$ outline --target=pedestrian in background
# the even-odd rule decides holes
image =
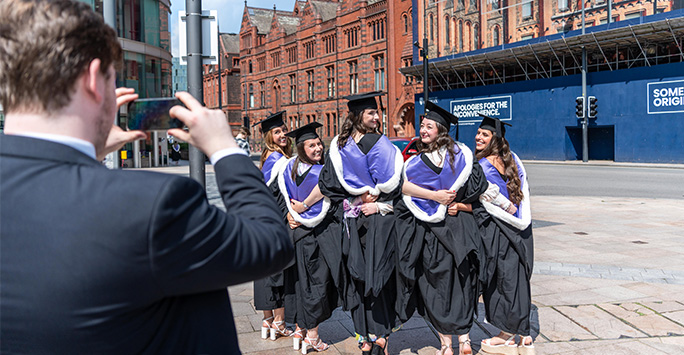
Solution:
[[[286,327],[286,322],[284,305],[285,297],[285,289],[283,273],[279,272],[262,279],[255,281],[253,285],[255,309],[263,311],[261,334],[263,340],[268,338],[270,333],[270,339],[275,340],[280,336],[292,336],[294,332]],[[287,128],[282,119],[284,111],[280,111],[253,125],[259,125],[264,138],[265,149],[262,153],[260,163],[264,181],[276,199],[279,195],[279,191],[276,183],[277,173],[292,155],[292,140],[286,136]],[[294,324],[294,312],[286,320]],[[283,223],[287,222],[286,218],[281,214]]]
[[[441,345],[436,355],[453,355],[452,334],[458,335],[458,349],[460,355],[472,354],[469,336],[477,307],[478,291],[478,278],[482,249],[477,223],[472,213],[472,203],[477,203],[480,195],[486,191],[488,185],[479,164],[473,162],[473,154],[467,146],[452,139],[449,135],[450,124],[458,124],[458,118],[435,104],[427,101],[427,115],[422,118],[420,129],[419,154],[408,159],[404,165],[403,198],[395,204],[399,283],[397,309],[402,321],[408,321],[416,309],[439,333]]]
[[[347,280],[341,285],[343,304],[346,310],[350,310],[359,346],[364,354],[386,354],[388,337],[398,322],[395,311],[396,291],[395,256],[395,235],[393,211],[393,200],[399,196],[403,159],[400,151],[383,135],[378,131],[380,117],[376,98],[380,93],[372,93],[347,97],[349,112],[339,135],[333,138],[327,159],[319,179],[319,186],[323,194],[331,199],[332,203],[343,208],[338,208],[336,220],[342,222],[341,249]]]
[[[248,155],[251,154],[250,149],[249,139],[250,133],[249,129],[246,127],[241,127],[238,133],[235,138],[236,141],[239,147],[245,151]]]
[[[477,214],[486,255],[483,297],[487,320],[502,331],[496,336],[482,341],[481,350],[489,354],[534,355],[534,346],[530,331],[531,293],[530,282],[533,266],[533,244],[529,192],[526,173],[523,165],[519,158],[510,150],[508,141],[505,139],[506,125],[510,125],[495,118],[482,115],[483,119],[475,138],[476,148],[476,155],[489,183],[489,189],[480,198],[487,213]],[[517,344],[515,339],[516,335],[521,336]]]
[[[173,107],[169,113],[186,124],[188,131],[173,129],[170,134],[197,147],[211,159],[227,213],[209,204],[203,187],[191,179],[169,174],[123,170],[108,170],[98,160],[129,142],[146,137],[143,132],[125,132],[113,124],[119,106],[138,98],[132,89],[116,89],[116,68],[121,66],[123,54],[116,32],[85,3],[68,0],[2,0],[0,6],[0,99],[6,113],[5,130],[0,136],[0,223],[2,227],[0,257],[0,354],[240,354],[227,287],[269,275],[283,268],[293,258],[293,248],[276,204],[251,160],[237,146],[222,111],[207,109],[186,92],[175,95],[186,105]]]

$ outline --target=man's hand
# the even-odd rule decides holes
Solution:
[[[204,154],[210,157],[217,151],[228,148],[238,147],[224,113],[220,110],[211,110],[204,107],[196,99],[186,92],[177,92],[176,97],[182,101],[187,108],[180,106],[173,106],[170,111],[171,116],[180,120],[187,126],[188,131],[181,129],[170,129],[167,133],[181,140],[189,143],[201,150]]]
[[[120,127],[113,125],[110,131],[102,151],[97,152],[97,159],[102,160],[110,153],[116,151],[122,147],[127,143],[146,138],[146,134],[141,131],[123,131]],[[126,88],[116,88],[116,99],[117,109],[123,105],[135,100],[139,97],[134,91],[134,89]]]

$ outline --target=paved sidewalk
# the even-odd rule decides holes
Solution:
[[[684,242],[684,200],[540,196],[532,196],[532,207],[535,243],[535,266],[532,281],[533,302],[536,308],[533,314],[535,342],[538,354],[684,354]],[[290,339],[260,340],[261,315],[253,307],[252,284],[248,283],[229,288],[241,349],[246,354],[295,354]],[[389,354],[434,354],[439,345],[437,338],[423,319],[416,315],[399,331],[390,337]],[[321,337],[332,345],[326,354],[359,354],[353,335],[353,326],[348,313],[337,309],[332,318],[320,325]],[[475,351],[480,340],[499,332],[483,320],[481,313],[471,333]],[[207,167],[207,188],[210,201],[222,208],[211,166]],[[187,167],[155,169],[161,171],[187,175]]]

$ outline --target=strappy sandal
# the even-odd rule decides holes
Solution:
[[[445,355],[448,350],[451,350],[452,355],[453,355],[453,349],[452,345],[450,345],[442,344],[440,349],[436,351],[435,355]]]
[[[302,340],[302,345],[301,354],[307,354],[308,348],[310,347],[316,351],[319,352],[327,350],[329,347],[329,345],[321,340],[320,337],[313,338],[309,338],[307,335],[303,341]]]
[[[300,328],[298,328],[293,332],[292,336],[293,340],[293,349],[295,350],[299,350],[301,342],[303,341],[304,335],[303,336],[304,329]]]
[[[502,344],[494,345],[491,344],[491,338],[481,341],[481,352],[491,355],[518,355],[518,347],[515,343],[515,334],[508,334],[504,333],[504,336],[510,335],[508,339]]]
[[[459,355],[472,355],[472,350],[471,343],[470,339],[468,339],[464,341],[463,342],[459,341]],[[467,351],[463,348],[467,345],[468,346],[468,350]]]
[[[273,322],[269,322],[274,318],[272,315],[271,317],[262,319],[261,333],[261,337],[262,339],[266,339],[268,338],[269,330],[271,327],[271,323]]]
[[[271,340],[275,340],[280,336],[288,337],[292,336],[293,332],[293,331],[287,328],[286,329],[285,322],[283,321],[273,321],[271,324],[270,332],[270,336]]]
[[[388,340],[387,338],[380,338],[376,339],[372,344],[371,355],[385,355],[385,349],[387,348]],[[376,341],[380,339],[385,339],[385,345],[381,347]]]
[[[361,351],[362,351],[362,355],[371,355],[371,352],[373,348],[373,343],[371,342],[362,342],[361,344],[360,342],[358,346]],[[368,344],[372,347],[368,350],[363,350],[363,347],[364,343]]]
[[[535,355],[536,353],[532,337],[530,336],[526,336],[522,337],[521,342],[518,346],[518,354],[521,355]],[[527,338],[531,339],[529,344],[525,344],[525,339],[529,339]]]

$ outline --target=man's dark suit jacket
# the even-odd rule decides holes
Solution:
[[[263,182],[261,174],[249,158],[239,155],[226,156],[215,165],[216,179],[228,212],[223,212],[207,203],[204,190],[194,181],[184,177],[140,171],[109,170],[91,158],[65,145],[24,137],[0,135],[0,353],[57,354],[231,354],[239,352],[232,312],[226,287],[266,276],[282,269],[293,257],[293,248],[272,195]]]

